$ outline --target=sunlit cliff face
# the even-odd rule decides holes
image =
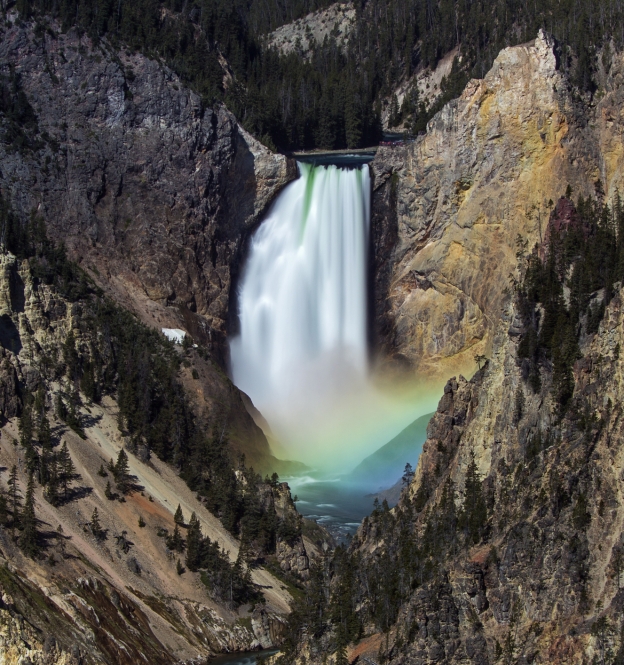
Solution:
[[[249,257],[239,290],[240,335],[231,341],[232,376],[237,386],[247,393],[268,422],[274,438],[281,443],[285,455],[321,469],[345,470],[378,448],[418,416],[432,410],[440,391],[429,393],[421,387],[397,382],[383,383],[371,377],[367,339],[367,269],[370,208],[370,178],[367,164],[350,169],[299,164],[301,177],[284,189],[252,240]]]

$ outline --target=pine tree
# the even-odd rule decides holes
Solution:
[[[27,469],[29,473],[34,473],[38,471],[40,466],[40,457],[32,441],[31,444],[26,447],[25,454],[26,469]]]
[[[185,547],[185,543],[180,532],[178,524],[176,524],[173,534],[167,538],[166,542],[168,549],[179,552],[183,552]]]
[[[15,538],[15,529],[18,525],[20,521],[20,513],[22,496],[20,492],[17,476],[17,469],[16,465],[13,465],[8,482],[9,490],[9,502],[11,513],[11,528],[13,541]]]
[[[46,414],[44,413],[40,420],[37,433],[38,443],[46,450],[50,450],[52,446],[52,438],[50,424]]]
[[[323,97],[318,104],[318,115],[316,131],[316,142],[319,147],[330,150],[334,148],[336,143],[336,121],[326,97]]]
[[[472,545],[478,543],[482,536],[487,520],[487,508],[483,491],[481,479],[476,462],[474,451],[470,452],[470,461],[466,473],[464,498],[464,502],[460,518],[460,525],[466,534],[467,544]]]
[[[105,490],[105,497],[109,500],[114,500],[115,496],[112,491],[110,481],[107,481],[107,484]]]
[[[45,413],[45,404],[46,390],[43,382],[40,382],[36,393],[35,394],[33,408],[35,419],[41,420],[41,419]]]
[[[67,446],[65,440],[57,456],[57,463],[59,479],[63,494],[63,500],[67,502],[70,485],[77,477],[76,471]]]
[[[408,462],[405,466],[404,473],[402,477],[402,483],[404,487],[409,486],[414,476],[414,471],[412,465]]]
[[[92,363],[88,363],[83,373],[80,383],[81,390],[88,400],[92,402],[97,401],[96,396],[96,385]]]
[[[612,551],[612,564],[614,571],[614,575],[616,579],[617,589],[619,590],[621,587],[621,576],[624,569],[624,550],[621,545],[616,545]]]
[[[515,398],[514,417],[514,421],[517,425],[522,418],[524,414],[525,408],[525,401],[524,392],[520,383],[517,389]]]
[[[345,630],[341,624],[338,629],[337,644],[337,649],[334,663],[337,665],[349,665],[346,648],[347,644],[347,640],[345,634]]]
[[[44,449],[39,459],[38,472],[38,480],[39,484],[43,486],[47,485],[49,478],[49,469],[50,463],[52,456],[48,450]]]
[[[65,422],[67,418],[67,409],[64,402],[60,390],[55,397],[55,413],[58,419]]]
[[[89,525],[91,531],[94,536],[97,540],[101,539],[103,532],[99,518],[99,514],[96,506],[93,511]]]
[[[178,575],[182,575],[185,571],[184,567],[183,567],[179,558],[178,557],[176,564],[176,571]]]
[[[138,522],[138,526],[141,528],[145,527],[146,525],[146,523],[142,516],[139,516]]]
[[[129,470],[128,457],[124,449],[121,449],[116,462],[114,466],[113,473],[118,489],[125,495],[130,489],[131,480]]]
[[[346,96],[345,117],[345,131],[347,148],[355,148],[359,147],[362,137],[362,113],[360,108],[355,102],[355,95],[353,90]]]
[[[32,447],[33,429],[32,412],[30,406],[25,406],[19,421],[20,444],[27,450]]]
[[[37,522],[34,504],[34,477],[32,473],[29,476],[25,501],[21,517],[21,526],[22,532],[19,541],[20,549],[29,557],[34,558],[39,551],[38,540]]]
[[[32,409],[28,403],[24,408],[19,423],[20,445],[24,448],[26,465],[28,471],[33,472],[37,470],[39,466],[39,456],[33,444],[33,433],[34,427]]]
[[[439,543],[447,543],[450,552],[455,553],[457,542],[457,530],[458,518],[455,503],[455,486],[450,476],[445,483],[440,501],[438,505],[437,524],[437,539]]]
[[[76,349],[74,332],[70,329],[63,346],[63,360],[66,366],[66,374],[70,381],[76,380],[79,370],[79,364],[80,360]]]
[[[69,404],[69,408],[67,412],[65,421],[73,431],[75,431],[82,439],[87,438],[82,427],[79,412],[79,407],[81,404],[80,396],[76,389],[72,389],[69,394],[68,400]]]
[[[3,526],[7,525],[9,517],[9,510],[7,498],[4,494],[0,494],[0,525]]]
[[[184,525],[184,518],[180,503],[178,506],[174,515],[174,522],[179,525]]]
[[[55,454],[47,457],[44,452],[44,457],[46,457],[46,464],[45,464],[47,480],[46,481],[45,498],[51,505],[55,506],[59,505],[61,500],[60,493],[60,482],[61,484],[57,455]]]
[[[393,94],[390,105],[388,119],[388,123],[389,127],[396,127],[400,123],[401,119],[399,112],[399,108],[398,101],[396,94]]]
[[[245,528],[242,535],[239,548],[238,557],[240,559],[241,563],[248,567],[253,564],[256,558],[251,540],[246,533],[247,529]],[[275,544],[274,539],[271,539],[273,547],[271,551],[275,552]],[[268,547],[262,546],[262,551],[266,553],[268,551]]]
[[[186,543],[187,554],[186,555],[186,565],[189,570],[193,571],[197,571],[201,564],[201,554],[203,537],[202,535],[200,522],[195,513],[193,512],[190,519],[188,527]]]

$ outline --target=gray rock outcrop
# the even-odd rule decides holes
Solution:
[[[222,106],[210,109],[166,67],[141,55],[113,50],[104,40],[96,44],[73,31],[63,34],[46,31],[37,34],[32,25],[16,24],[4,28],[0,37],[0,71],[7,75],[11,67],[38,120],[31,149],[19,150],[0,145],[0,187],[24,220],[34,211],[43,217],[55,239],[64,241],[73,257],[120,300],[148,319],[167,315],[155,305],[173,305],[182,311],[176,321],[222,353],[232,287],[247,237],[279,189],[296,175],[285,157],[273,154],[237,125],[235,118]]]

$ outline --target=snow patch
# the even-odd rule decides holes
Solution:
[[[184,330],[178,329],[162,328],[162,333],[171,341],[178,344],[182,344],[183,340],[187,333]]]

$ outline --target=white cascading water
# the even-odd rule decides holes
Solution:
[[[240,335],[230,342],[233,381],[248,395],[267,421],[287,456],[320,467],[337,469],[358,460],[384,443],[389,419],[396,430],[398,419],[369,381],[367,337],[367,270],[370,205],[370,179],[368,165],[346,168],[299,163],[300,178],[288,185],[276,200],[266,219],[254,235],[239,290]]]

